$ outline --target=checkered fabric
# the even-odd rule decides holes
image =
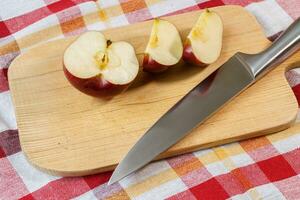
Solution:
[[[199,151],[149,164],[141,170],[116,184],[110,186],[106,184],[112,172],[89,176],[73,178],[67,178],[49,175],[42,172],[31,166],[25,158],[20,147],[18,132],[7,79],[7,70],[12,60],[19,54],[40,43],[81,33],[87,30],[101,30],[145,20],[160,16],[186,12],[203,8],[228,4],[235,4],[243,6],[254,15],[264,28],[266,35],[273,38],[300,16],[300,0],[210,0],[102,0],[98,1],[82,0],[0,0],[0,7],[0,200],[7,200],[21,199],[25,200],[38,199],[136,199],[184,199],[188,200],[201,199],[300,199],[300,134],[286,134],[280,133]],[[300,103],[300,78],[298,70],[292,70],[286,74],[292,88]]]

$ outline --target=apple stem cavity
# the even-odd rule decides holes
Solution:
[[[112,41],[111,40],[107,40],[107,49],[112,43]]]

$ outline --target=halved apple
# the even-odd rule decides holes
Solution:
[[[130,83],[134,80],[137,75],[139,70],[139,66],[134,49],[129,43],[120,41],[121,42],[111,42],[110,40],[106,40],[102,33],[94,31],[90,31],[85,33],[77,38],[65,51],[63,59],[64,69],[65,76],[74,87],[83,92],[92,96],[105,97],[115,95],[121,92],[128,87]]]
[[[143,66],[143,70],[149,72],[161,72],[178,63],[182,57],[183,51],[183,47],[181,39],[178,31],[174,25],[167,21],[159,19],[154,19],[152,30],[150,36],[144,55]]]
[[[220,55],[222,46],[223,24],[220,16],[215,12],[206,9],[200,16],[196,23],[188,35],[185,43],[183,56],[183,60],[187,63],[196,65],[201,66],[205,66],[210,64],[216,61]]]

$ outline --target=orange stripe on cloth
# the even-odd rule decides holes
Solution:
[[[260,138],[256,138],[249,140],[241,141],[240,144],[244,149],[244,150],[248,152],[264,146],[269,145],[271,144],[269,140],[265,137],[258,137]]]
[[[8,43],[2,46],[1,45],[0,52],[0,56],[15,52],[18,52],[20,49],[16,41],[12,41]]]
[[[199,160],[197,157],[193,157],[193,158],[185,162],[183,162],[179,165],[175,166],[173,166],[173,168],[178,175],[181,176],[182,176],[189,173],[190,172],[200,168],[204,166],[203,165]]]
[[[130,198],[124,190],[123,189],[122,191],[115,193],[111,196],[104,199],[107,200],[118,200],[116,199],[123,200],[130,200]]]
[[[147,8],[147,6],[144,0],[130,0],[132,1],[122,2],[121,4],[122,10],[123,8],[124,13],[128,13],[140,10],[144,8]]]
[[[83,17],[79,17],[74,19],[73,20],[64,22],[61,24],[61,28],[64,33],[74,32],[72,31],[74,31],[85,27],[85,23],[83,19]]]
[[[249,180],[247,178],[240,170],[238,167],[237,169],[235,169],[231,172],[236,178],[236,180],[240,180],[239,181],[247,191],[249,189],[252,187],[253,187],[253,186]]]

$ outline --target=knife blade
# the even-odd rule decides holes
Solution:
[[[300,48],[300,19],[298,19],[267,49],[261,53],[252,55],[243,53],[237,53],[232,57],[217,70],[196,86],[159,119],[138,141],[131,149],[117,167],[111,177],[108,183],[109,185],[120,180],[135,171],[139,169],[151,161],[161,153],[169,148],[189,133],[192,129],[196,127],[225,105],[233,98],[239,94],[289,56]]]

